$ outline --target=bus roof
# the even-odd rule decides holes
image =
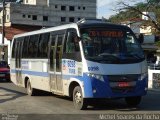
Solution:
[[[85,23],[83,24],[79,24],[79,26],[77,27],[82,28],[95,28],[99,27],[103,28],[106,27],[104,28],[114,29],[118,29],[125,30],[123,29],[128,30],[130,29],[128,26],[116,24],[108,23]]]
[[[78,29],[77,23],[73,23],[69,24],[63,25],[47,28],[43,28],[39,30],[28,32],[20,34],[15,35],[14,38],[26,36],[31,35],[37,34],[51,32],[49,31],[54,31],[63,30],[69,28],[73,28]]]
[[[34,31],[21,34],[15,35],[14,38],[26,36],[31,35],[37,34],[44,33],[52,31],[63,30],[69,28],[74,28],[78,30],[78,28],[88,28],[93,27],[91,28],[98,27],[108,28],[112,29],[110,28],[115,29],[127,29],[127,30],[131,28],[128,27],[123,25],[108,23],[109,22],[105,22],[99,19],[98,20],[96,19],[89,20],[83,19],[77,22],[78,23],[74,23],[63,25],[57,26],[49,28],[46,28]]]
[[[130,29],[128,26],[119,24],[115,24],[108,22],[107,22],[102,19],[83,19],[77,22],[77,23],[80,28],[84,28],[97,27],[113,28],[122,29]]]

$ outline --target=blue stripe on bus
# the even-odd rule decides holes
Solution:
[[[32,75],[36,76],[49,77],[49,73],[47,72],[42,72],[32,71],[24,70],[20,70],[22,71],[22,74],[24,74]],[[80,80],[82,80],[79,78],[83,78],[81,76],[67,75],[62,75],[62,79],[70,80],[68,79],[72,78],[76,78]],[[16,71],[21,71],[19,70],[15,70],[11,69],[11,73],[16,73]],[[58,74],[57,73],[57,75],[58,75]]]
[[[23,70],[21,71],[22,73],[23,74],[33,75],[36,76],[49,77],[49,73],[47,72],[42,72],[32,71]],[[15,72],[20,70],[13,70],[12,68],[11,73],[17,73]]]

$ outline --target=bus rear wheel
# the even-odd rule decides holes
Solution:
[[[36,94],[36,90],[33,88],[32,87],[29,79],[27,82],[27,94],[30,96],[34,96]]]
[[[133,97],[126,97],[125,99],[126,103],[130,106],[134,106],[132,107],[139,105],[141,101],[142,96],[141,98],[141,96],[137,96]]]
[[[79,110],[82,110],[87,108],[87,99],[84,99],[83,96],[82,91],[80,86],[76,86],[73,91],[73,99],[74,107]]]

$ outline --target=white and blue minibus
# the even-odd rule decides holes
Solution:
[[[140,103],[142,96],[146,95],[147,91],[147,65],[143,51],[137,39],[131,29],[126,26],[113,24],[99,21],[100,20],[86,20],[84,19],[78,22],[39,30],[22,34],[15,35],[12,41],[11,52],[11,59],[10,63],[11,77],[12,82],[17,85],[26,88],[29,95],[36,95],[38,90],[44,90],[56,94],[73,98],[73,102],[76,109],[85,109],[89,105],[89,101],[93,99],[120,98],[125,98],[126,103],[129,105],[135,106]]]

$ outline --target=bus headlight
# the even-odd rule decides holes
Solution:
[[[95,74],[89,73],[88,72],[88,76],[94,78],[98,79],[99,80],[104,81],[103,77],[104,76]]]
[[[140,81],[141,81],[149,75],[146,73],[144,73],[140,75],[138,79]]]

